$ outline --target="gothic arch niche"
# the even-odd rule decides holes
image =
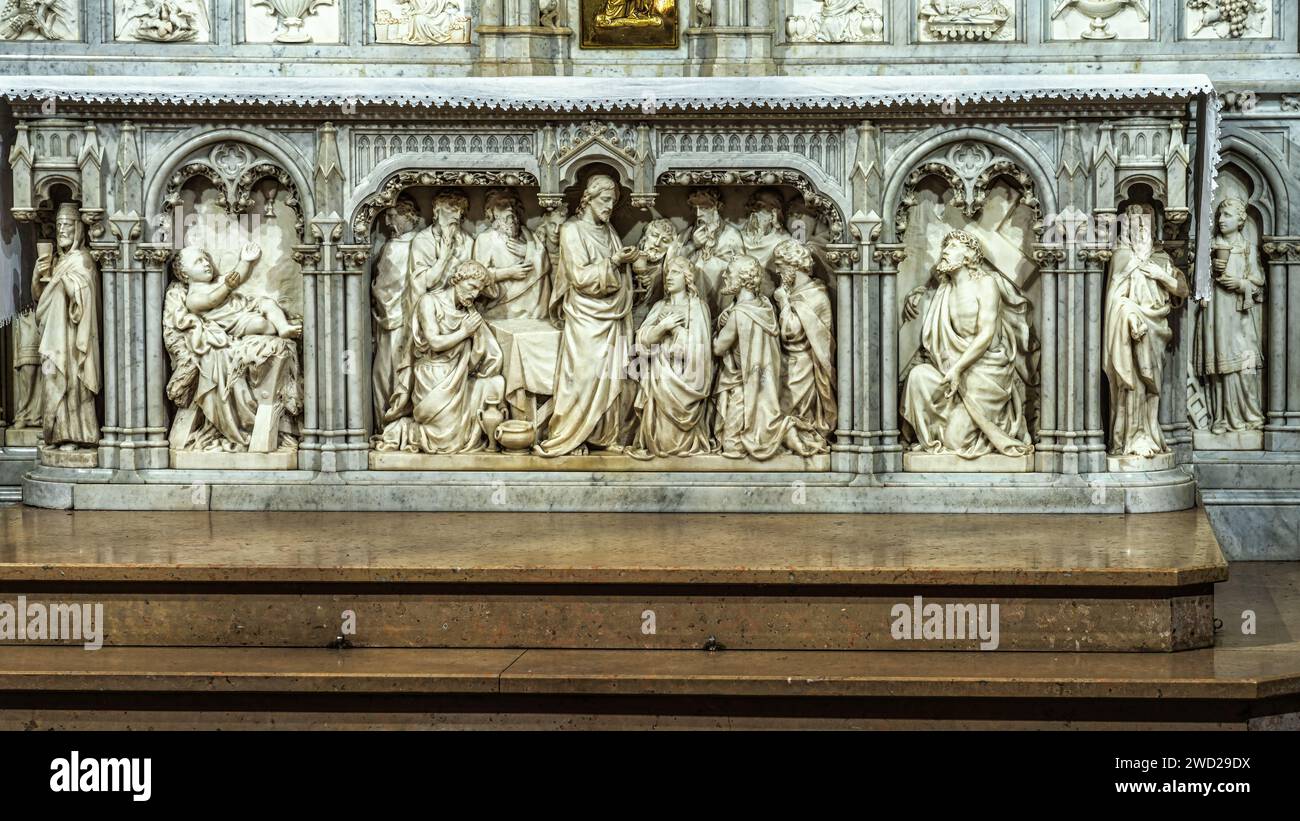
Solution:
[[[1193,329],[1187,398],[1188,420],[1193,428],[1194,447],[1205,450],[1254,450],[1263,448],[1262,428],[1266,420],[1268,388],[1267,349],[1270,330],[1266,300],[1270,293],[1263,240],[1270,232],[1275,221],[1274,200],[1267,182],[1251,162],[1234,153],[1226,153],[1218,172],[1211,251],[1212,266],[1223,256],[1225,271],[1212,270],[1211,297],[1205,302],[1193,301],[1190,319]],[[1224,232],[1222,222],[1241,223],[1236,231]],[[1230,200],[1238,201],[1245,209],[1223,205]]]
[[[253,145],[233,140],[200,146],[182,159],[161,186],[155,238],[174,250],[166,259],[162,331],[171,366],[165,394],[177,411],[168,435],[173,468],[291,469],[297,465],[298,423],[303,401],[300,355],[303,315],[303,276],[295,253],[305,242],[306,213],[298,184],[284,168]]]
[[[1041,327],[1040,283],[1031,248],[1042,231],[1042,214],[1033,181],[1010,160],[995,160],[991,147],[979,146],[988,153],[986,165],[965,177],[951,164],[941,161],[924,162],[906,178],[893,222],[906,254],[899,266],[896,310],[901,310],[909,292],[926,284],[936,264],[944,235],[959,228],[976,234],[995,268],[1012,278],[1034,305],[1035,327]],[[900,326],[899,365],[904,368],[918,347],[919,337],[915,321]],[[949,151],[972,150],[958,144]]]

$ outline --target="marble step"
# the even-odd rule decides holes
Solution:
[[[125,513],[0,510],[0,605],[102,604],[104,643],[109,646],[325,647],[341,636],[358,648],[516,648],[684,651],[715,644],[734,650],[899,650],[1168,651],[1210,646],[1213,640],[1213,586],[1228,575],[1216,541],[1201,511],[1141,515],[919,515],[386,514]],[[58,644],[54,636],[32,634],[21,641]],[[0,645],[21,640],[0,632]]]
[[[1144,723],[1190,726],[1293,721],[1300,696],[1300,641],[1263,647],[1196,650],[1178,654],[1087,654],[703,651],[303,649],[233,648],[107,648],[92,653],[70,647],[0,647],[0,727],[238,726],[634,726],[706,725],[725,719],[728,726],[866,726],[941,726],[946,721],[971,726],[1105,722],[1120,725],[1139,716]]]

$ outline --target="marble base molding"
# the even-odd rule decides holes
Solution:
[[[1107,469],[1112,472],[1143,472],[1167,470],[1172,469],[1176,463],[1175,453],[1163,453],[1152,456],[1139,456],[1131,455],[1107,457]]]
[[[1198,451],[1238,450],[1245,451],[1258,451],[1262,449],[1264,436],[1263,431],[1239,431],[1220,433],[1213,433],[1209,431],[1197,430],[1193,432],[1193,447]]]
[[[16,447],[33,448],[39,446],[41,439],[41,431],[37,428],[8,428],[4,430],[3,444],[7,447]]]
[[[64,468],[94,468],[98,466],[98,452],[94,450],[64,450],[41,446],[38,451],[40,463],[46,466]]]
[[[225,471],[258,470],[270,471],[281,470],[295,470],[298,465],[297,451],[278,451],[266,453],[249,452],[243,453],[230,453],[218,451],[186,451],[170,450],[169,455],[172,468],[179,470],[221,470]]]
[[[972,459],[967,459],[951,454],[934,454],[914,451],[903,454],[903,470],[911,472],[952,473],[1026,473],[1033,472],[1035,467],[1035,457],[1033,453],[1018,457],[1007,456],[1000,454],[988,454]]]

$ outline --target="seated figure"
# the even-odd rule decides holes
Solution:
[[[978,238],[958,229],[946,235],[934,274],[934,292],[922,322],[920,346],[904,374],[901,415],[914,435],[913,450],[972,459],[993,453],[1019,458],[1033,452],[1028,419],[1028,390],[1035,382],[1032,357],[1036,348],[1029,314],[1030,304],[1013,283],[987,264]]]
[[[262,252],[251,242],[243,247],[237,268],[219,279],[211,257],[199,247],[185,247],[176,257],[171,268],[175,279],[164,296],[163,338],[172,361],[173,371],[166,394],[181,410],[172,431],[172,447],[185,450],[266,451],[292,445],[296,441],[291,419],[299,413],[302,399],[296,338],[302,334],[302,324],[291,319],[274,298],[249,296],[238,291]],[[265,441],[253,443],[254,425],[261,405],[271,410]]]
[[[425,293],[417,304],[410,331],[413,360],[412,415],[393,420],[374,441],[375,450],[447,454],[485,451],[487,440],[480,415],[486,408],[502,408],[505,385],[501,372],[503,359],[501,349],[473,303],[491,282],[491,275],[481,263],[470,260],[459,263],[446,287]]]

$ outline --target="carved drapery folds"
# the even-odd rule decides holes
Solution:
[[[899,413],[906,448],[903,465],[907,470],[1022,471],[1033,470],[1039,375],[1039,345],[1035,301],[1039,257],[1032,246],[1044,230],[1041,206],[1031,175],[993,145],[969,139],[936,149],[904,178],[894,219],[896,233],[908,252],[900,268],[901,318]]]
[[[184,164],[169,176],[162,196],[164,236],[175,251],[158,247],[158,257],[144,259],[149,266],[164,267],[168,280],[162,302],[162,342],[170,361],[171,372],[165,395],[177,410],[168,435],[173,467],[294,467],[298,440],[298,418],[303,408],[303,386],[299,351],[303,328],[301,266],[305,239],[305,212],[297,184],[286,170],[251,144],[224,140]]]

